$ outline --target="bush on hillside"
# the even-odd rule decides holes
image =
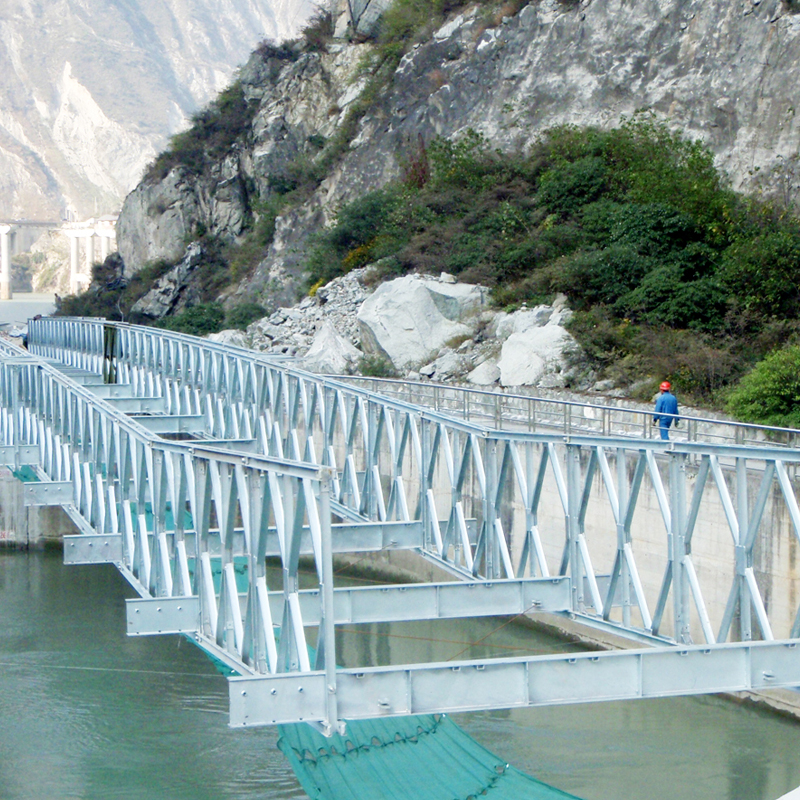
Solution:
[[[542,302],[563,291],[574,310],[598,311],[614,330],[626,319],[639,333],[614,348],[625,374],[635,378],[657,361],[645,348],[655,345],[685,371],[694,402],[708,402],[773,345],[760,335],[779,318],[794,319],[800,316],[800,292],[794,278],[800,265],[800,222],[784,211],[734,193],[714,167],[712,154],[702,143],[688,141],[647,115],[637,117],[612,130],[566,126],[547,131],[528,153],[503,153],[491,148],[484,136],[469,130],[460,139],[411,142],[408,154],[400,156],[403,178],[342,208],[333,225],[318,236],[306,264],[310,283],[328,280],[356,266],[381,260],[383,275],[447,270],[463,280],[490,285],[496,304],[513,306]],[[592,343],[578,330],[578,341],[592,353]],[[707,363],[712,353],[721,360],[719,370]],[[599,359],[594,369],[610,369],[610,361]]]
[[[243,302],[231,308],[226,312],[224,320],[224,327],[227,329],[233,329],[246,330],[249,325],[253,322],[264,317],[267,313],[266,309],[259,304],[252,302]]]
[[[751,372],[744,376],[728,397],[727,411],[742,421],[785,427],[800,427],[800,346],[793,345],[774,352],[758,363]]]
[[[201,173],[207,165],[224,157],[238,140],[248,133],[257,107],[256,102],[248,102],[245,98],[241,82],[237,81],[222,91],[210,105],[194,114],[190,128],[173,136],[166,151],[162,152],[147,169],[144,179],[151,182],[162,181],[173,168],[181,166],[196,174]]]
[[[318,7],[301,30],[302,36],[308,48],[315,51],[322,52],[327,52],[327,46],[334,34],[334,22],[332,13],[326,9]]]
[[[121,276],[122,266],[120,257],[116,253],[110,255],[104,263],[93,265],[92,283],[89,289],[81,294],[62,297],[55,313],[56,316],[80,316],[104,318],[110,320],[146,324],[152,320],[131,313],[131,307],[153,288],[153,284],[167,272],[175,266],[174,262],[160,260],[149,263],[127,280]]]
[[[219,332],[224,329],[225,313],[223,306],[217,302],[199,304],[187,308],[173,316],[164,318],[157,323],[157,327],[177,332],[185,333],[197,336],[202,336]]]

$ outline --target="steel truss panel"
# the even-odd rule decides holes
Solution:
[[[130,399],[134,397],[133,387],[128,384],[87,384],[90,391],[98,397],[108,400]]]
[[[332,525],[332,553],[339,555],[356,553],[398,550],[415,550],[422,546],[421,525],[417,522],[393,522],[389,523],[345,523]],[[225,549],[229,557],[242,557],[248,553],[244,531],[240,529],[232,531],[228,543],[223,545],[219,530],[210,529],[206,532],[205,551],[211,558],[219,558]],[[274,528],[266,532],[264,551],[264,557],[276,558],[281,556],[281,546],[277,532]],[[298,555],[303,556],[315,555],[310,528],[302,528],[298,546]],[[108,553],[122,552],[122,534],[109,533],[99,537],[110,542]],[[72,549],[81,547],[81,541],[92,539],[86,533],[76,536],[64,536],[64,542]],[[188,552],[196,552],[196,534],[192,531],[183,533],[183,541]],[[74,563],[103,563],[96,554],[91,556],[91,562],[69,562]],[[164,534],[167,541],[173,541],[174,532],[170,531]],[[115,563],[121,559],[114,556],[108,559],[108,563]],[[150,530],[147,535],[150,541],[153,535]]]
[[[32,481],[23,483],[24,506],[57,506],[71,504],[73,500],[73,485],[71,481]]]
[[[570,585],[568,579],[535,579],[437,583],[336,589],[334,603],[336,623],[360,623],[518,615],[530,611],[540,610],[554,612],[567,611],[570,607]],[[304,619],[311,620],[312,608],[319,608],[318,590],[300,593],[302,601],[304,595],[316,601],[309,604],[308,613],[304,612]]]
[[[377,522],[331,524],[331,538],[332,552],[337,555],[398,550],[413,550],[423,546],[422,527],[419,522],[390,522],[378,523]],[[277,557],[281,555],[281,548],[277,530],[272,528],[266,532],[264,557]],[[232,532],[232,537],[229,546],[231,555],[237,556],[247,555],[246,543],[243,530],[237,529]],[[314,555],[311,532],[308,526],[303,526],[299,542],[299,554],[303,556]],[[219,556],[223,549],[218,530],[210,529],[208,533],[207,550],[211,557]],[[186,532],[184,535],[188,551],[194,549],[194,532]]]
[[[64,563],[69,565],[111,563],[120,563],[122,559],[122,536],[113,534],[84,534],[64,536]]]
[[[186,597],[173,597],[137,599],[126,599],[127,632],[129,636],[163,634],[193,633],[201,631],[200,601],[198,596],[188,596]]]
[[[415,714],[458,712],[743,691],[800,684],[800,649],[795,641],[739,643],[658,650],[657,649],[439,663],[424,665],[338,670],[336,688],[338,709],[342,719],[358,719]],[[303,674],[236,677],[228,678],[232,727],[324,720],[326,680],[320,671]]]
[[[334,612],[336,624],[359,624],[381,622],[516,615],[535,610],[553,612],[569,611],[570,605],[570,584],[567,578],[549,578],[487,582],[395,585],[390,587],[363,587],[334,589]],[[199,629],[199,599],[195,596],[172,598],[136,599],[126,600],[128,635],[193,632]],[[306,627],[320,624],[320,605],[319,590],[303,590],[298,593],[303,620]],[[282,592],[269,592],[272,619],[281,619],[284,613],[285,598]],[[246,609],[247,595],[239,594],[239,601],[241,610]]]

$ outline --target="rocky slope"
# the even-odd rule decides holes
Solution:
[[[69,209],[81,218],[117,210],[124,196],[139,180],[144,167],[188,117],[228,83],[235,68],[245,60],[254,46],[265,37],[282,38],[295,34],[313,8],[310,0],[65,0],[43,3],[32,0],[5,0],[0,10],[0,217],[58,219]]]
[[[278,218],[274,237],[255,272],[228,299],[257,298],[267,306],[286,305],[299,288],[305,241],[331,219],[339,205],[398,176],[401,160],[421,135],[426,142],[436,135],[453,137],[471,126],[499,147],[526,147],[544,129],[561,123],[615,125],[625,116],[647,108],[710,146],[737,189],[754,185],[797,191],[789,165],[800,144],[800,126],[795,113],[795,88],[800,77],[800,15],[792,14],[782,0],[585,0],[579,3],[540,0],[493,24],[475,7],[452,19],[404,57],[392,81],[363,116],[345,154],[308,200]],[[320,140],[334,138],[367,82],[357,67],[371,44],[342,44],[289,59],[253,57],[241,74],[246,95],[259,105],[244,141],[199,176],[179,166],[160,181],[142,183],[127,197],[119,224],[120,248],[128,275],[155,259],[179,260],[198,225],[225,242],[243,236],[257,198],[264,200],[291,163],[315,158]]]
[[[486,288],[460,282],[444,272],[439,277],[410,275],[370,287],[370,268],[361,268],[330,282],[295,306],[279,308],[269,316],[249,326],[246,332],[225,330],[211,339],[294,359],[296,365],[313,372],[328,374],[378,374],[438,382],[463,382],[482,387],[508,387],[531,386],[547,389],[605,390],[611,387],[595,384],[595,375],[579,363],[572,364],[570,356],[578,346],[564,326],[572,314],[560,295],[551,306],[523,307],[510,314],[490,308]]]

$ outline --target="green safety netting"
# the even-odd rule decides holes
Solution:
[[[281,725],[278,746],[289,761],[303,788],[312,800],[479,800],[484,797],[493,800],[554,800],[575,797],[539,781],[512,767],[480,745],[445,715],[426,715],[347,722],[346,733],[327,738],[307,724]]]
[[[39,478],[32,466],[24,465],[18,470],[11,471],[16,479],[24,483],[29,482],[39,482]]]

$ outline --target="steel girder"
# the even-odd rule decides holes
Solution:
[[[800,662],[797,641],[736,643],[724,645],[538,656],[425,664],[395,668],[365,668],[337,670],[338,709],[345,719],[357,719],[414,714],[456,712],[679,696],[707,693],[748,691],[800,684]],[[305,721],[317,721],[326,688],[324,675],[311,673],[302,675],[275,675],[250,679],[232,678],[229,683],[231,726],[242,727],[296,721],[299,714]]]
[[[30,351],[68,365],[73,377],[110,375],[136,398],[159,398],[167,419],[192,419],[192,441],[162,440],[152,431],[169,429],[168,422],[143,424],[91,395],[91,383],[66,392],[55,370],[8,357],[0,374],[1,429],[6,446],[38,445],[43,476],[73,483],[75,506],[98,538],[70,537],[86,560],[106,560],[121,552],[121,568],[152,597],[171,598],[169,609],[192,597],[204,622],[191,628],[202,645],[227,657],[241,674],[283,681],[306,672],[327,685],[303,718],[328,720],[336,674],[318,678],[302,648],[306,597],[298,591],[299,554],[313,550],[319,573],[321,546],[338,547],[328,508],[354,523],[413,526],[416,550],[465,581],[497,583],[535,578],[568,578],[570,614],[635,638],[684,648],[699,640],[704,653],[749,652],[749,640],[800,637],[796,575],[768,575],[763,555],[775,533],[768,523],[783,514],[791,538],[800,538],[800,517],[793,480],[800,451],[762,439],[754,443],[735,425],[727,442],[664,442],[620,434],[604,411],[602,437],[571,422],[567,434],[530,431],[537,404],[525,397],[528,411],[520,416],[516,399],[491,400],[500,430],[394,398],[382,397],[358,386],[297,371],[251,352],[155,330],[83,320],[47,319],[30,323]],[[293,632],[278,645],[263,633],[276,601],[256,571],[290,518],[295,524],[276,546],[283,563],[282,629]],[[487,662],[470,666],[475,676],[471,707],[499,707],[508,700],[493,700]],[[237,560],[248,553],[257,587],[237,591]],[[404,677],[416,668],[399,666],[383,669],[380,680],[417,691]],[[326,622],[330,643],[339,603],[331,585]],[[711,682],[694,682],[700,691],[725,690],[724,669]],[[625,683],[630,666],[608,666],[607,681]],[[318,471],[286,482],[287,463]],[[688,661],[666,660],[679,685]],[[498,658],[490,665],[518,670],[515,660]],[[780,659],[784,650],[765,648],[759,657]],[[320,530],[317,549],[309,545],[310,530]],[[441,710],[453,707],[437,687]],[[474,396],[463,394],[460,401],[474,408]],[[270,717],[262,708],[249,721]],[[499,605],[513,615],[519,604]]]

